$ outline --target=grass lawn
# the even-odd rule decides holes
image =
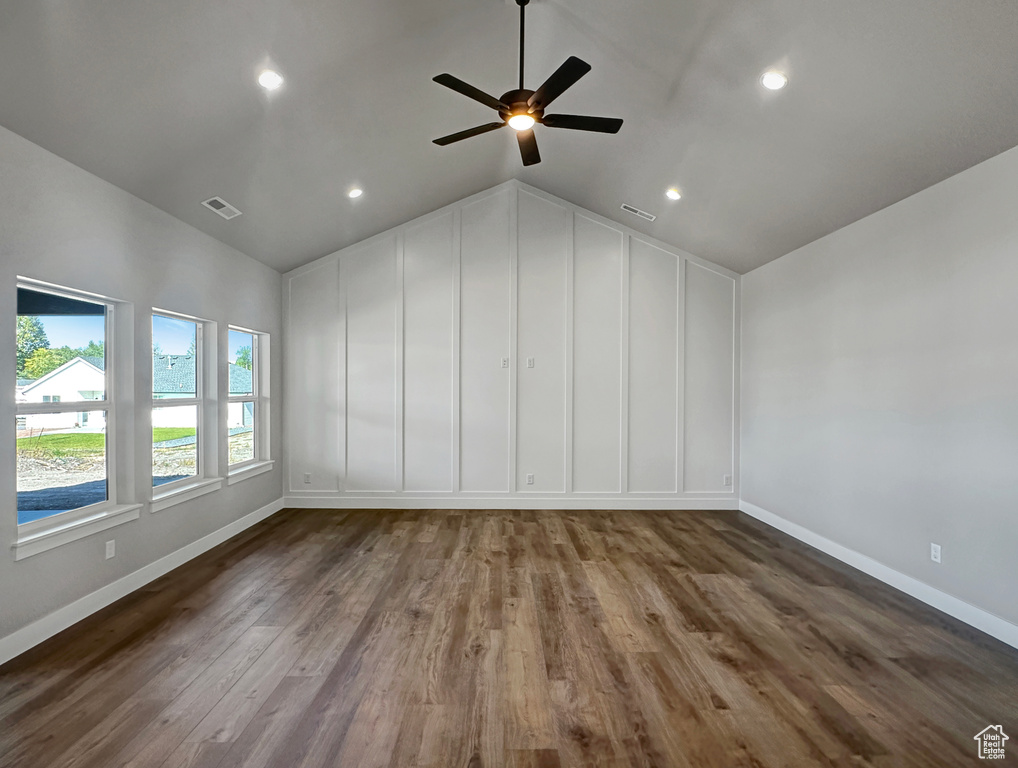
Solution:
[[[178,427],[176,428],[153,428],[153,442],[160,442],[194,436],[196,432],[195,428]]]
[[[40,436],[17,439],[17,449],[21,451],[58,456],[71,454],[82,455],[103,453],[105,449],[105,433],[63,433],[59,434],[45,434]],[[177,427],[179,428],[153,428],[153,442],[159,442],[192,436],[196,433],[194,428]]]
[[[81,453],[102,452],[105,447],[105,433],[64,433],[62,434],[46,434],[34,437],[21,438],[17,440],[17,447],[19,451],[45,452],[58,455],[69,452]]]

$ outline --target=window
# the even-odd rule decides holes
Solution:
[[[91,296],[25,284],[17,289],[16,356],[16,411],[17,517],[19,526],[25,526],[76,510],[98,511],[114,503],[111,433],[106,427],[113,422],[114,406],[110,393],[111,365],[107,342],[111,337],[113,304]]]
[[[205,400],[203,340],[204,323],[196,319],[158,311],[152,317],[152,483],[161,494],[198,481],[205,475],[207,460],[205,418]]]
[[[267,335],[230,326],[228,337],[228,355],[229,389],[227,427],[230,466],[232,470],[267,459],[264,443],[266,437],[265,416],[268,407],[264,400],[266,386],[262,384],[267,358]]]

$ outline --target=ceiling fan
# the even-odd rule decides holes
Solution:
[[[500,120],[436,139],[433,143],[443,146],[508,126],[516,131],[524,166],[540,163],[541,159],[533,129],[535,123],[551,127],[614,134],[619,131],[623,123],[623,119],[559,114],[545,114],[545,110],[556,98],[573,85],[591,69],[590,65],[573,55],[535,91],[524,89],[525,8],[530,0],[515,0],[520,8],[520,33],[519,88],[507,92],[497,99],[448,73],[435,76],[434,81],[496,110]]]

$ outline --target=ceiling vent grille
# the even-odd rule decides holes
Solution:
[[[633,206],[626,204],[622,204],[621,209],[634,215],[651,222],[655,221],[656,216],[647,212],[641,210]]]
[[[225,219],[229,220],[243,214],[240,210],[231,205],[221,198],[216,196],[202,202],[202,205]]]

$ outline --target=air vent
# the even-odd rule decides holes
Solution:
[[[656,216],[627,204],[622,204],[621,209],[646,220],[653,222],[656,218]]]
[[[218,196],[209,199],[202,202],[201,204],[227,220],[234,218],[242,214],[242,212]]]

